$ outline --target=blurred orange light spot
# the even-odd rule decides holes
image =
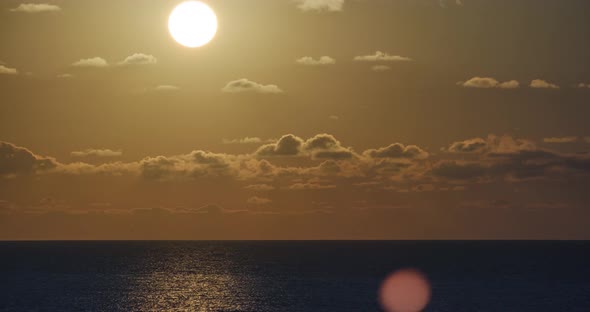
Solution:
[[[423,310],[429,302],[431,294],[431,289],[430,284],[424,275],[418,271],[413,269],[403,269],[395,272],[385,279],[381,286],[379,297],[382,307],[389,312],[419,312]]]

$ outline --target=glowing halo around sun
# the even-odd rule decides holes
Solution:
[[[192,48],[203,46],[211,41],[217,32],[218,25],[217,18],[214,12],[210,7],[203,3],[198,1],[188,1],[177,5],[169,16],[168,25],[169,32],[176,42],[184,46]]]

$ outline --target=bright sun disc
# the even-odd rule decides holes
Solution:
[[[203,46],[212,40],[218,29],[217,18],[213,10],[204,3],[196,1],[188,1],[182,3],[175,7],[169,17],[168,26],[171,36],[180,44],[184,46],[193,48]]]

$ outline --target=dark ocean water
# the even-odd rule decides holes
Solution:
[[[432,300],[425,311],[473,312],[478,311],[526,312],[553,311],[590,311],[590,242],[517,241],[513,242],[481,241],[464,242],[460,241],[387,241],[249,242],[179,242],[0,242],[0,311],[343,311],[380,311],[377,301],[378,287],[385,276],[394,270],[407,267],[417,268],[428,276],[432,285]]]

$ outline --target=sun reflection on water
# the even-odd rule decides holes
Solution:
[[[136,263],[134,270],[140,271],[140,274],[130,274],[124,279],[129,286],[125,302],[125,310],[143,311],[256,311],[255,306],[248,304],[253,299],[250,280],[245,274],[239,272],[228,256],[224,254],[222,259],[217,255],[204,252],[197,257],[188,257],[180,253],[173,257],[163,257],[159,255],[149,255],[143,259],[141,263]]]

